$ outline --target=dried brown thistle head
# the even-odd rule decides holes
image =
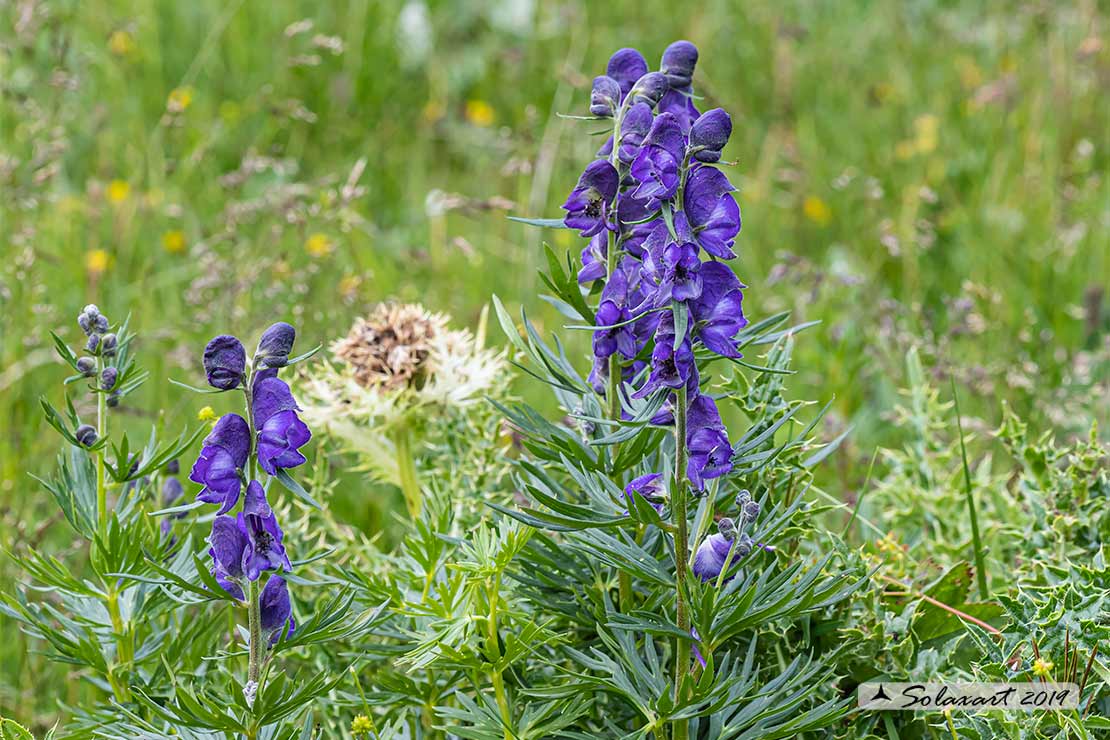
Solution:
[[[428,312],[420,305],[384,303],[378,305],[368,317],[358,319],[345,339],[337,341],[332,348],[334,355],[353,369],[356,382],[365,387],[381,387],[392,389],[421,386],[428,374],[427,362],[431,353],[431,342],[444,328],[443,318]]]

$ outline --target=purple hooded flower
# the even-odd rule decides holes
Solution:
[[[292,616],[292,611],[290,597],[285,579],[279,576],[271,576],[259,596],[260,617],[263,636],[267,639],[270,646],[274,645],[282,635],[284,627],[284,638],[292,635],[295,629],[295,621]]]
[[[624,489],[624,495],[628,502],[629,507],[633,507],[633,500],[637,495],[654,508],[657,512],[661,513],[663,509],[663,501],[665,494],[664,482],[662,473],[652,473],[638,477],[630,482]]]
[[[732,470],[732,448],[715,402],[711,397],[699,393],[688,406],[686,443],[688,451],[687,476],[696,490],[704,490],[704,480],[720,477]]]
[[[621,234],[621,246],[627,253],[639,258],[643,257],[645,240],[655,231],[661,229],[665,234],[666,228],[665,223],[662,217],[658,215],[658,209],[652,210],[647,209],[645,202],[632,197],[630,192],[619,194],[617,210]]]
[[[733,541],[728,540],[721,533],[714,533],[705,538],[698,547],[692,565],[693,572],[704,582],[716,579],[720,574],[724,566],[730,550],[733,546]],[[735,562],[735,554],[731,562]]]
[[[693,169],[688,176],[683,198],[685,215],[699,245],[711,255],[720,259],[731,259],[736,256],[732,249],[735,238],[741,227],[741,219],[739,207],[730,193],[735,189],[722,172],[714,167],[700,166]]]
[[[655,306],[665,305],[671,301],[686,301],[698,298],[701,294],[703,289],[700,271],[702,265],[698,257],[698,247],[692,243],[677,244],[672,242],[663,249],[661,261],[661,279],[655,298]]]
[[[636,355],[636,347],[630,324],[626,323],[631,317],[627,310],[619,306],[611,300],[602,300],[598,307],[596,314],[597,327],[613,327],[611,328],[599,328],[593,332],[592,345],[594,356],[600,359],[608,358],[619,350],[623,356],[630,358]],[[617,324],[624,324],[620,326],[612,326]]]
[[[694,44],[685,40],[680,40],[672,43],[665,50],[661,58],[660,70],[666,77],[671,87],[676,88],[685,88],[691,86],[693,74],[699,57],[699,52]]]
[[[666,77],[660,72],[649,72],[637,80],[629,94],[632,104],[646,103],[650,108],[654,108],[669,89]]]
[[[247,422],[237,414],[229,413],[219,419],[211,432],[204,441],[201,452],[192,468],[189,479],[204,486],[197,496],[197,500],[207,503],[221,504],[218,514],[222,514],[232,509],[238,501],[241,489],[240,473],[246,462],[251,446],[250,431]]]
[[[258,432],[257,443],[258,462],[269,475],[276,475],[278,468],[292,468],[303,464],[307,460],[298,450],[312,438],[308,427],[300,420],[296,413],[299,409],[287,384],[276,377],[264,377],[254,385],[252,411]]]
[[[614,53],[611,57],[607,66],[606,75],[618,83],[622,96],[627,95],[637,81],[648,72],[648,65],[646,60],[637,50],[630,48],[623,48]]]
[[[615,225],[609,219],[613,201],[617,193],[619,178],[616,169],[606,160],[595,160],[587,166],[562,208],[568,212],[564,219],[567,228],[578,229],[582,237],[591,237],[607,230],[615,230]]]
[[[638,102],[629,108],[621,120],[620,135],[620,144],[618,155],[620,161],[627,165],[632,163],[637,155],[642,144],[651,129],[654,118],[651,107],[647,103]]]
[[[603,232],[593,237],[582,251],[581,256],[582,267],[578,273],[577,277],[578,283],[583,285],[606,277],[607,268],[608,232]]]
[[[687,389],[696,391],[698,384],[698,372],[689,338],[684,338],[675,350],[673,320],[666,322],[661,320],[655,336],[655,342],[651,359],[651,369],[646,384],[632,396],[642,398],[661,388],[679,388],[686,384]]]
[[[679,186],[681,165],[684,155],[685,141],[677,119],[671,114],[663,113],[655,118],[650,131],[643,141],[640,151],[631,166],[630,173],[639,183],[633,192],[633,197],[646,201],[649,209],[658,209],[661,202],[673,198]]]
[[[720,158],[722,150],[727,143],[732,133],[732,124],[730,116],[723,109],[715,108],[702,114],[692,124],[689,133],[689,145],[693,158],[699,161],[708,163],[717,162]]]
[[[726,357],[737,358],[741,356],[734,336],[749,323],[742,312],[742,285],[730,268],[720,262],[706,262],[701,269],[702,292],[700,296],[691,303],[691,313],[695,326],[694,332],[702,344],[717,354]]]
[[[620,104],[623,94],[619,83],[611,77],[603,75],[594,78],[591,93],[590,111],[593,115],[601,117],[612,117]]]
[[[270,570],[290,571],[292,567],[282,542],[283,534],[272,509],[267,502],[264,489],[259,481],[251,481],[247,488],[243,509],[239,516],[240,524],[245,531],[247,541],[242,556],[242,573],[250,580],[257,580],[262,572]]]
[[[221,390],[228,390],[236,388],[242,382],[246,366],[246,359],[245,350],[241,342],[235,337],[228,335],[219,335],[210,340],[206,346],[203,357],[203,363],[209,385]]]
[[[672,88],[666,92],[660,100],[656,110],[660,114],[667,113],[674,116],[681,130],[685,134],[689,132],[693,122],[698,118],[700,114],[692,99],[692,93],[689,89],[681,90]]]
[[[242,601],[245,597],[241,587],[236,581],[244,576],[243,560],[248,541],[241,519],[223,515],[213,519],[211,534],[208,539],[210,547],[209,552],[213,561],[212,573],[220,585],[232,596]]]
[[[268,327],[261,337],[253,360],[258,368],[283,368],[287,363],[295,341],[296,333],[295,328],[286,322],[277,322]]]

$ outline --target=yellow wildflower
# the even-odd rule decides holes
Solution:
[[[286,260],[277,260],[272,266],[272,271],[275,278],[280,279],[288,278],[292,273],[291,267]]]
[[[86,253],[85,260],[86,271],[93,276],[98,276],[104,273],[108,268],[110,261],[110,256],[107,251],[100,249],[95,249]]]
[[[488,103],[482,100],[475,99],[467,101],[465,108],[465,117],[467,121],[474,125],[481,127],[487,127],[493,124],[495,119],[495,112],[492,106]]]
[[[193,98],[193,89],[187,86],[173,89],[170,93],[167,100],[167,108],[172,112],[179,113],[187,109],[191,103]]]
[[[172,254],[183,252],[187,246],[186,239],[184,232],[180,230],[171,230],[162,234],[161,240],[164,250]]]
[[[119,179],[115,179],[108,184],[106,192],[109,201],[117,204],[127,200],[130,195],[130,186],[128,182]]]
[[[826,202],[816,195],[808,195],[803,202],[803,213],[808,219],[819,226],[825,227],[830,221],[832,216],[831,209]]]
[[[111,53],[119,57],[127,56],[134,52],[135,48],[135,43],[133,37],[126,31],[121,29],[113,32],[108,39],[108,47]]]
[[[338,288],[340,294],[344,299],[349,301],[355,298],[362,283],[362,277],[355,275],[346,275],[339,281]]]
[[[308,237],[305,243],[305,248],[309,255],[315,258],[320,258],[328,256],[334,250],[334,246],[328,235],[321,233],[314,233]]]
[[[925,114],[916,118],[914,122],[915,140],[914,138],[915,147],[918,153],[927,154],[935,150],[937,146],[939,124],[939,120],[937,116],[932,114]]]
[[[373,728],[373,725],[370,719],[365,715],[357,715],[353,720],[351,726],[351,732],[355,735],[365,735],[371,732]]]
[[[217,420],[218,416],[211,406],[204,406],[198,411],[197,418],[199,422],[211,422]]]
[[[1034,662],[1032,668],[1032,672],[1037,676],[1043,679],[1049,679],[1054,666],[1052,661],[1041,658],[1037,658]]]

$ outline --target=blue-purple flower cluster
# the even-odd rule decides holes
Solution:
[[[245,602],[244,587],[248,581],[256,581],[267,571],[288,572],[292,569],[283,541],[284,534],[267,499],[265,485],[256,478],[262,471],[272,477],[307,462],[300,449],[312,435],[296,413],[299,409],[287,384],[276,375],[286,364],[295,339],[295,329],[287,323],[276,323],[265,331],[248,370],[245,349],[237,338],[227,335],[214,337],[204,351],[204,365],[209,386],[222,390],[242,389],[246,397],[247,419],[233,412],[219,418],[205,441],[188,479],[202,486],[196,500],[219,505],[209,540],[213,576],[231,596]],[[278,639],[283,628],[290,635],[295,627],[286,580],[277,574],[269,577],[259,596],[263,635],[271,644]],[[240,512],[230,515],[243,498]]]
[[[727,474],[731,469],[732,448],[713,397],[702,394],[695,352],[700,346],[722,357],[740,358],[736,335],[747,323],[742,311],[742,284],[723,260],[734,259],[733,243],[741,227],[740,212],[727,176],[715,166],[733,130],[729,115],[719,108],[700,113],[694,103],[692,79],[699,54],[689,41],[676,41],[664,51],[659,71],[649,71],[645,58],[635,49],[623,49],[612,55],[605,74],[594,79],[590,112],[614,120],[613,134],[589,164],[563,206],[567,213],[563,223],[590,240],[583,252],[578,281],[584,285],[602,281],[593,344],[595,362],[589,378],[597,392],[605,394],[611,366],[619,368],[623,382],[642,383],[632,396],[642,398],[663,390],[668,397],[654,423],[672,424],[677,389],[687,389],[687,475],[693,487],[703,491],[706,480]]]

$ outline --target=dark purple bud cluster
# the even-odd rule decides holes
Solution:
[[[270,326],[262,335],[249,369],[243,344],[235,336],[221,335],[212,339],[205,348],[203,363],[209,385],[221,390],[242,389],[246,397],[249,420],[230,412],[219,419],[206,439],[188,478],[202,485],[197,500],[219,505],[209,540],[213,576],[230,595],[241,601],[246,600],[245,586],[268,572],[291,572],[292,566],[283,543],[284,534],[267,499],[266,487],[255,476],[276,476],[307,461],[300,451],[312,435],[297,413],[299,408],[287,383],[278,377],[278,369],[286,366],[296,338],[295,328],[280,321]],[[295,628],[286,580],[274,574],[268,578],[258,598],[264,638],[271,644]],[[242,497],[242,508],[235,516],[230,514]]]
[[[688,477],[695,489],[702,490],[707,480],[725,475],[732,469],[732,447],[713,398],[701,392],[695,352],[700,346],[721,357],[740,358],[737,335],[747,323],[742,310],[742,284],[723,261],[736,257],[733,247],[742,222],[730,180],[712,164],[718,162],[733,130],[730,116],[719,108],[700,114],[693,102],[693,77],[698,59],[698,49],[689,41],[676,41],[664,51],[659,71],[650,71],[644,57],[634,49],[621,49],[610,58],[605,74],[595,79],[591,94],[591,113],[614,118],[613,135],[586,169],[565,203],[565,224],[590,240],[583,250],[579,283],[586,284],[603,280],[593,342],[595,361],[589,379],[598,393],[606,393],[612,368],[618,369],[623,382],[647,377],[632,395],[641,398],[659,392],[666,393],[665,408],[653,422],[672,423],[677,389],[686,389]]]
[[[724,516],[718,522],[718,532],[705,538],[698,547],[692,566],[693,572],[705,582],[718,578],[723,570],[742,561],[757,547],[767,551],[774,551],[772,547],[754,542],[751,536],[743,530],[753,525],[761,510],[760,504],[752,499],[750,492],[743,489],[736,498],[736,506],[740,510],[735,520]]]

